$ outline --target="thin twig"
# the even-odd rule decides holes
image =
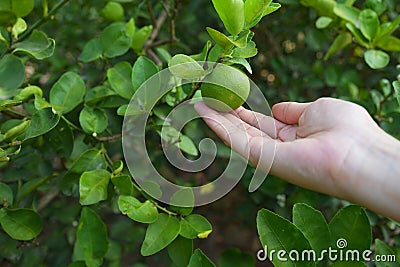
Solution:
[[[99,141],[104,142],[111,142],[119,139],[122,138],[122,134],[118,133],[120,134],[116,134],[111,136],[101,137],[99,137],[95,138]]]

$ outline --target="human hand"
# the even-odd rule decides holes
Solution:
[[[391,179],[381,181],[371,176],[375,172],[370,168],[382,169],[381,164],[390,164],[385,157],[377,158],[371,157],[371,153],[381,154],[394,159],[398,156],[396,151],[387,147],[399,147],[399,142],[384,133],[363,108],[350,102],[329,98],[322,98],[312,103],[280,103],[272,107],[274,118],[241,108],[229,113],[220,113],[207,107],[202,103],[197,103],[195,107],[198,112],[221,139],[234,150],[249,160],[254,165],[268,172],[270,166],[271,148],[276,147],[275,155],[270,172],[275,175],[284,179],[289,182],[302,187],[352,201],[366,206],[372,209],[387,215],[387,202],[383,199],[373,199],[370,194],[379,188],[383,191],[378,194],[383,194],[393,187]],[[399,200],[400,195],[397,191],[389,193]],[[386,172],[379,175],[385,176]],[[243,140],[244,135],[248,138]]]

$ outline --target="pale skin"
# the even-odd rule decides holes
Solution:
[[[362,205],[371,210],[400,222],[400,142],[380,129],[367,112],[361,106],[345,101],[329,98],[322,98],[310,103],[304,103],[286,102],[277,104],[272,107],[272,113],[274,118],[251,111],[241,107],[229,113],[223,113],[213,110],[201,102],[195,105],[196,110],[203,118],[210,128],[228,145],[234,150],[249,160],[251,164],[260,168],[289,182],[308,189],[327,194]],[[272,153],[275,146],[275,155],[271,165]]]

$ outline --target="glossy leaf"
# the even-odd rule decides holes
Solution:
[[[13,192],[12,190],[7,184],[0,182],[0,200],[3,205],[6,204],[9,206],[12,206],[13,204]],[[4,157],[7,155],[2,153],[1,152],[0,158]]]
[[[165,214],[160,214],[157,219],[154,223],[150,224],[146,231],[146,235],[141,248],[141,255],[146,256],[152,255],[158,252],[167,246],[175,240],[178,235],[180,231],[180,224],[178,220],[173,216]]]
[[[321,212],[311,207],[306,204],[295,204],[293,208],[293,224],[299,228],[309,242],[312,249],[320,256],[321,251],[328,248],[330,244],[330,234],[327,222]]]
[[[129,63],[129,62],[124,61],[119,63],[114,66],[114,67],[107,70],[107,77],[110,84],[113,90],[119,94],[121,96],[127,99],[131,99],[133,95],[134,91],[131,78],[132,76],[132,67]]]
[[[329,229],[331,233],[331,243],[336,246],[339,239],[345,239],[347,242],[347,246],[344,248],[347,250],[355,249],[356,250],[362,251],[370,248],[371,242],[371,228],[369,220],[364,208],[356,205],[350,205],[345,207],[338,211],[331,221],[329,225]]]
[[[349,6],[348,6],[345,4],[337,4],[334,8],[334,13],[341,18],[351,23],[355,26],[358,25],[358,21],[360,12],[357,8]]]
[[[99,38],[100,45],[103,52],[105,56],[109,58],[113,58],[121,55],[126,53],[129,49],[131,45],[132,41],[132,37],[127,33],[125,23],[121,22],[115,22],[104,29]],[[112,46],[110,43],[112,40]]]
[[[276,11],[281,8],[281,4],[272,2],[271,4],[270,2],[270,4],[265,11],[264,10],[263,16],[266,16]]]
[[[244,4],[244,10],[246,26],[248,28],[250,28],[256,25],[261,19],[264,13],[270,5],[272,1],[273,0],[246,0]]]
[[[25,241],[30,240],[38,236],[41,231],[43,227],[42,219],[38,213],[30,209],[14,209],[2,208],[0,211],[0,223],[3,230],[12,238],[18,240],[23,240]]]
[[[336,4],[336,1],[334,0],[300,0],[300,3],[305,6],[309,7],[313,7],[317,12],[320,16],[324,16],[334,18],[334,14],[333,10]]]
[[[390,58],[388,54],[382,51],[378,50],[367,50],[364,54],[364,58],[366,63],[373,69],[380,69],[385,67],[389,64]]]
[[[393,52],[400,52],[400,39],[396,37],[392,36],[388,36],[380,39],[376,41],[376,46],[382,49],[383,50]]]
[[[46,176],[48,177],[43,177],[32,179],[23,184],[21,188],[18,190],[16,198],[16,203],[18,203],[25,198],[31,193],[38,189],[40,186],[44,184],[54,176]]]
[[[0,95],[2,91],[13,90],[17,88],[24,82],[25,78],[25,68],[20,59],[13,55],[6,55],[0,59]]]
[[[170,201],[171,209],[178,213],[182,215],[188,215],[193,211],[194,203],[194,197],[193,190],[190,188],[182,188],[174,193],[171,198]]]
[[[57,126],[58,123],[60,119],[59,115],[54,113],[52,109],[53,108],[47,108],[36,111],[32,116],[31,121],[29,127],[26,132],[25,136],[25,140],[32,138],[37,137],[46,133],[50,131]]]
[[[107,191],[110,178],[111,178],[111,174],[107,171],[103,169],[94,170],[85,172],[81,175],[79,184],[80,198],[80,205],[91,205],[107,199],[108,191]]]
[[[131,177],[127,175],[119,175],[117,176],[113,176],[111,179],[111,181],[118,190],[121,195],[131,195],[133,192],[133,183]]]
[[[187,267],[189,263],[191,257],[193,253],[193,242],[191,239],[187,239],[183,237],[178,236],[168,247],[168,254],[174,264],[178,267]]]
[[[392,248],[382,241],[378,239],[375,239],[375,257],[380,254],[380,258],[387,257],[391,255],[396,255]],[[375,261],[375,263],[376,267],[398,267],[400,266],[400,262],[398,259],[396,262],[384,261]]]
[[[161,133],[159,132],[164,143],[163,145],[168,146],[172,145],[179,148],[180,149],[184,152],[190,155],[194,156],[198,156],[198,150],[196,146],[192,140],[187,136],[181,133],[173,127],[171,126],[164,126]]]
[[[99,38],[95,38],[86,43],[83,49],[81,54],[79,55],[78,60],[83,61],[81,62],[87,63],[95,60],[100,58],[103,52],[102,48],[100,44],[100,40]]]
[[[212,0],[214,7],[228,32],[234,36],[238,35],[242,31],[244,27],[245,20],[244,11],[244,2],[241,0]]]
[[[143,47],[143,46],[149,37],[153,29],[153,26],[151,25],[147,26],[145,26],[136,31],[132,36],[132,39],[130,47],[135,51],[135,52],[140,53]]]
[[[84,107],[80,113],[79,117],[79,121],[82,128],[86,133],[91,134],[96,134],[96,135],[103,132],[107,128],[108,124],[108,118],[106,114],[103,110],[96,108]]]
[[[88,90],[85,96],[85,103],[90,106],[95,106],[95,105],[103,100],[110,98],[108,97],[116,96],[116,93],[112,90],[109,88],[105,86],[97,86]]]
[[[60,120],[56,127],[49,132],[44,136],[45,140],[47,140],[47,144],[56,151],[57,155],[61,156],[59,157],[67,158],[71,155],[73,146],[72,148],[71,143],[72,145],[74,139],[72,131],[68,125],[64,120]]]
[[[133,67],[132,74],[132,82],[134,90],[135,91],[148,79],[158,72],[159,70],[158,68],[153,61],[146,57],[142,56],[140,56],[136,61]]]
[[[332,18],[328,17],[321,16],[323,17],[319,17],[316,22],[316,27],[319,29],[323,29],[328,27],[333,20]]]
[[[231,64],[237,64],[242,66],[251,74],[253,73],[252,70],[250,63],[245,59],[243,58],[232,58],[226,61],[227,62]]]
[[[277,251],[282,250],[286,251],[288,253],[292,250],[302,251],[311,249],[310,243],[308,241],[299,229],[289,221],[282,217],[266,209],[263,209],[258,212],[257,219],[257,228],[261,243],[263,246],[268,248],[268,253],[273,250]],[[278,267],[283,266],[313,266],[312,262],[300,261],[294,262],[287,257],[288,261],[279,261],[276,257],[272,259],[273,264]]]
[[[169,62],[168,63],[168,67],[170,72],[175,76],[184,79],[192,80],[193,79],[198,79],[203,76],[204,76],[206,72],[200,64],[189,56],[182,54],[178,54],[174,56],[173,56]]]
[[[143,223],[153,223],[157,220],[159,216],[158,211],[155,205],[148,200],[143,203],[131,196],[120,195],[118,201],[118,205],[121,212],[126,215],[133,220]]]
[[[79,222],[77,229],[75,247],[74,245],[73,260],[76,261],[85,261],[87,266],[100,266],[107,251],[109,242],[107,235],[107,230],[106,226],[97,213],[90,208],[84,207],[82,210]]]
[[[346,28],[350,30],[354,37],[357,41],[357,42],[366,48],[370,47],[369,46],[368,40],[365,38],[361,32],[357,27],[350,23],[346,23]]]
[[[254,258],[250,254],[242,252],[237,248],[232,248],[225,250],[221,255],[221,257],[218,263],[218,267],[228,267],[232,266],[239,267],[250,267],[255,266],[255,262]]]
[[[324,58],[326,60],[330,58],[330,57],[350,44],[351,44],[352,40],[352,37],[350,33],[346,32],[341,32],[336,38],[330,47]]]
[[[400,81],[394,81],[392,84],[395,92],[395,96],[397,99],[397,100],[400,107]]]
[[[181,228],[180,235],[181,235],[186,238],[192,239],[197,238],[207,238],[208,236],[212,231],[212,227],[208,220],[204,217],[198,214],[192,214],[182,219],[181,220]]]
[[[59,113],[64,114],[68,113],[81,103],[86,91],[86,87],[84,82],[82,78],[78,74],[74,72],[67,72],[61,76],[59,80],[55,83],[50,91],[50,103],[55,106],[55,110]]]
[[[200,249],[196,249],[190,259],[190,261],[188,265],[188,267],[215,267],[215,265]]]
[[[14,53],[20,52],[25,53],[37,59],[42,59],[50,57],[53,53],[55,48],[55,41],[47,36],[44,32],[35,30],[29,37],[27,40],[20,42],[16,43],[13,47],[14,48]]]
[[[211,38],[215,41],[214,42],[220,46],[225,50],[227,50],[234,45],[233,41],[225,35],[222,33],[212,28],[208,27],[206,29]]]
[[[26,22],[22,18],[18,18],[16,22],[13,26],[12,29],[12,34],[14,38],[14,39],[18,39],[18,37],[19,35],[27,30],[27,26]]]
[[[249,58],[254,56],[257,55],[258,51],[256,47],[256,44],[252,41],[250,41],[247,45],[246,47],[242,48],[239,47],[235,48],[232,54],[232,57],[237,58]]]
[[[359,19],[360,29],[363,35],[369,40],[373,40],[377,33],[378,33],[380,26],[379,19],[377,15],[373,10],[367,9],[361,11],[358,18]]]

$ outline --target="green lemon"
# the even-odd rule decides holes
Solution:
[[[214,109],[219,111],[226,112],[233,110],[241,106],[245,102],[249,95],[250,89],[250,83],[248,77],[244,73],[237,69],[224,65],[218,65],[203,81],[201,87],[201,93],[205,104]]]
[[[120,3],[110,1],[112,2],[108,2],[101,12],[101,14],[106,20],[111,21],[123,21],[124,19],[124,9],[122,5]]]

